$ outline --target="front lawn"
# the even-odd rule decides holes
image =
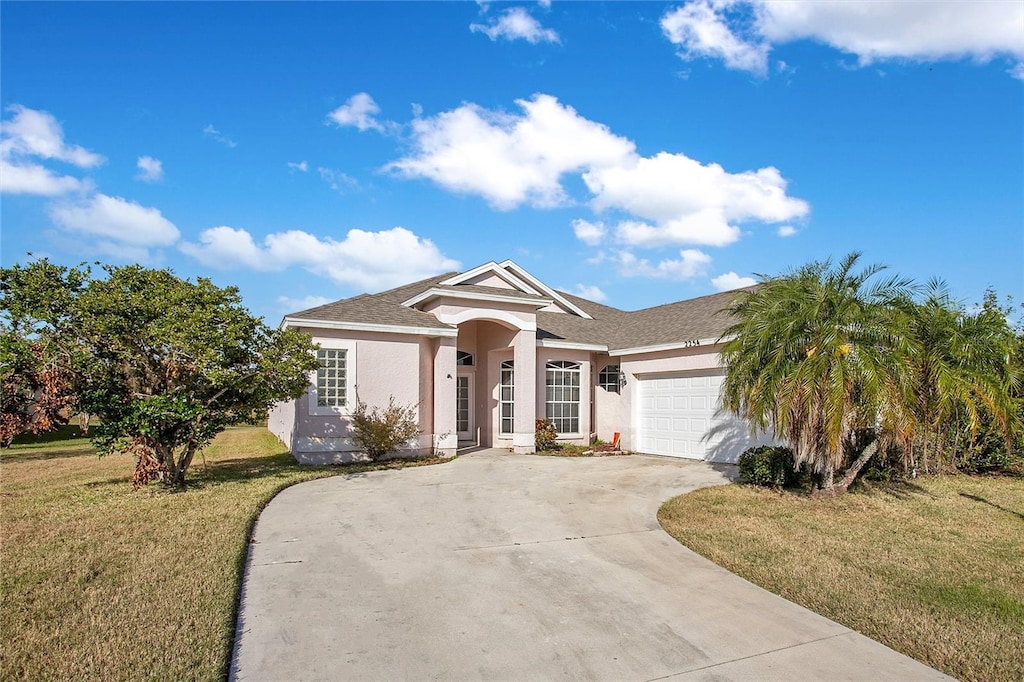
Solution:
[[[1024,678],[1024,478],[958,476],[920,479],[911,484],[889,485],[869,484],[836,499],[821,500],[799,494],[735,485],[702,489],[666,502],[658,514],[663,527],[683,544],[738,575],[953,676],[966,680],[1019,680]]]
[[[293,483],[331,475],[441,461],[437,459],[334,467],[300,467],[264,427],[244,427],[227,430],[192,464],[188,491],[170,493],[154,485],[135,493],[128,482],[135,460],[124,454],[99,459],[85,439],[69,437],[76,429],[67,426],[59,435],[15,446],[0,455],[0,528],[3,532],[0,565],[0,627],[3,639],[0,679],[148,679],[171,680],[224,678],[233,637],[235,602],[251,526],[259,512],[277,491]]]

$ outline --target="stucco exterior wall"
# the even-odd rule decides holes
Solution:
[[[599,386],[599,373],[605,366],[620,364],[618,358],[612,358],[605,354],[595,354],[592,359],[592,366],[591,377],[593,388],[592,392],[593,400],[593,421],[591,429],[601,440],[611,443],[615,432],[623,432],[628,425],[629,413],[623,411],[622,387],[617,391],[609,391]]]
[[[317,329],[301,329],[311,335],[313,342],[347,341],[354,344],[354,386],[359,398],[371,406],[386,406],[392,394],[398,404],[415,405],[422,434],[410,448],[396,453],[401,456],[428,454],[432,450],[433,418],[432,406],[423,400],[425,384],[433,377],[432,367],[434,352],[429,345],[438,341],[421,336]],[[349,406],[338,414],[320,415],[311,413],[314,373],[310,373],[310,389],[290,407],[279,405],[274,408],[268,427],[291,448],[293,454],[301,463],[344,463],[364,458],[353,443],[348,415],[355,406],[355,395],[349,395]],[[288,435],[286,424],[289,409],[293,412],[293,431]]]
[[[512,290],[514,287],[506,281],[497,275],[491,272],[486,272],[465,282],[467,284],[483,286]]]

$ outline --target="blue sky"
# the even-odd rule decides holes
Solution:
[[[142,263],[241,287],[247,306],[274,324],[287,311],[509,257],[551,285],[630,310],[744,285],[751,278],[856,250],[913,278],[944,277],[962,302],[977,303],[987,286],[1024,300],[1024,3],[1012,1],[826,3],[702,0],[678,3],[561,3],[397,3],[4,3],[0,11],[2,263],[24,262],[28,251],[69,265],[84,260]]]

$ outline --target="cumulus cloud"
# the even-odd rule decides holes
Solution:
[[[318,167],[317,171],[323,181],[327,183],[330,188],[341,193],[357,189],[359,188],[359,184],[356,179],[340,171],[336,171],[325,167]]]
[[[606,236],[607,230],[603,222],[591,222],[581,219],[574,219],[572,223],[575,236],[581,241],[590,246],[595,246],[601,243]]]
[[[568,197],[561,183],[563,174],[623,163],[634,154],[634,143],[615,135],[604,125],[583,118],[571,107],[562,105],[554,96],[539,94],[530,99],[515,101],[522,111],[520,115],[491,111],[470,103],[432,117],[416,119],[412,124],[413,154],[387,165],[386,169],[408,177],[429,179],[451,191],[481,195],[495,208],[507,210],[527,202],[540,208],[568,204]]]
[[[137,161],[137,167],[140,172],[136,175],[136,179],[149,183],[158,182],[162,180],[164,176],[162,162],[159,160],[149,156],[140,156]]]
[[[736,241],[741,235],[736,223],[749,221],[778,222],[808,215],[810,208],[805,201],[786,195],[787,182],[775,167],[730,174],[717,164],[703,164],[684,155],[662,152],[653,157],[636,159],[633,163],[591,170],[583,174],[584,182],[594,195],[593,206],[599,211],[615,207],[652,222],[624,221],[618,225],[616,233],[619,240],[631,245],[656,246],[678,243],[690,243],[722,246]]]
[[[691,279],[704,274],[712,260],[711,256],[699,250],[693,249],[684,249],[679,252],[679,258],[664,259],[656,263],[651,262],[645,258],[639,258],[627,250],[609,257],[617,263],[620,275],[627,277],[643,277],[682,280]]]
[[[97,251],[123,257],[147,260],[149,249],[173,245],[181,235],[178,228],[155,208],[146,207],[123,198],[98,193],[77,202],[62,201],[51,205],[47,210],[54,223],[68,232],[87,240],[86,245]]]
[[[380,113],[380,108],[371,96],[365,92],[360,92],[349,98],[344,105],[340,106],[328,114],[328,120],[340,127],[355,127],[361,132],[372,130],[383,133],[390,132],[396,128],[396,124],[388,121],[382,122],[375,117]]]
[[[105,161],[104,157],[77,145],[68,144],[65,140],[62,127],[50,113],[14,104],[5,109],[14,116],[0,122],[0,192],[11,194],[31,194],[45,196],[56,196],[73,192],[86,192],[93,186],[90,181],[56,172],[40,164],[40,160],[58,161],[84,169],[98,166]]]
[[[697,0],[663,14],[660,24],[665,36],[675,45],[679,47],[678,55],[687,61],[697,58],[721,58],[728,68],[747,71],[762,75],[766,74],[769,46],[763,42],[749,42],[739,36],[730,28],[725,12],[725,4],[718,0]]]
[[[777,232],[778,236],[785,238],[786,237],[794,236],[797,232],[796,228],[790,225],[783,225],[778,228]]]
[[[307,172],[309,167],[307,162],[303,160],[299,162],[287,162],[287,166],[291,172],[297,170],[303,172]]]
[[[544,27],[522,7],[514,7],[505,11],[496,19],[487,24],[481,24],[475,23],[470,25],[470,31],[486,34],[493,42],[499,39],[512,40],[522,39],[532,44],[543,42],[560,43],[559,35],[555,30]]]
[[[598,287],[594,285],[587,285],[579,283],[574,289],[570,290],[571,293],[588,300],[596,302],[603,302],[607,300],[607,295]]]
[[[983,63],[997,57],[1008,57],[1018,62],[1024,58],[1024,3],[998,0],[977,0],[971,3],[943,0],[852,2],[794,2],[783,0],[694,0],[667,12],[660,21],[666,37],[677,46],[682,58],[709,57],[722,59],[727,67],[764,75],[767,67],[767,56],[774,45],[801,40],[812,40],[856,56],[861,66],[888,59],[908,59],[916,61],[934,61],[967,58]],[[1010,74],[1023,70],[1015,67]]]
[[[740,276],[734,272],[728,272],[711,279],[711,283],[720,291],[727,291],[752,286],[758,282],[755,278]]]
[[[203,133],[208,137],[229,148],[233,148],[237,146],[237,143],[227,136],[225,135],[211,124],[210,124],[203,128]]]
[[[0,192],[10,194],[28,194],[46,196],[56,196],[77,191],[86,191],[92,187],[91,183],[72,176],[59,175],[38,164],[26,162],[12,163],[0,157]]]
[[[294,230],[267,235],[259,245],[247,230],[221,226],[205,230],[199,236],[198,243],[186,242],[180,245],[181,250],[205,265],[222,269],[245,268],[263,271],[280,271],[296,265],[316,274],[328,277],[336,283],[369,291],[375,291],[460,268],[460,264],[444,255],[431,240],[419,237],[401,226],[375,233],[352,228],[343,240],[320,238],[304,231]]]
[[[8,159],[20,156],[62,161],[81,168],[92,168],[100,165],[105,161],[104,157],[77,145],[70,145],[65,142],[62,128],[55,118],[48,112],[31,109],[18,104],[7,107],[7,111],[14,112],[14,118],[0,122],[0,157]]]

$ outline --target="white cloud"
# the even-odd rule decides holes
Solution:
[[[1020,80],[1024,80],[1024,62],[1019,62],[1007,71],[1014,78]]]
[[[643,277],[682,280],[690,279],[704,274],[712,260],[711,256],[699,250],[693,249],[684,249],[679,252],[679,259],[665,259],[655,264],[644,258],[639,258],[627,250],[610,257],[617,262],[620,275],[627,277]]]
[[[62,128],[55,118],[47,112],[29,108],[16,104],[7,107],[7,111],[14,112],[14,117],[0,123],[0,157],[7,159],[18,157],[33,157],[63,161],[81,168],[92,168],[100,165],[105,161],[104,157],[77,145],[68,145],[64,140]]]
[[[684,155],[663,152],[652,157],[636,159],[635,163],[590,170],[582,175],[586,185],[595,196],[592,206],[599,211],[615,207],[655,223],[625,221],[619,224],[616,233],[619,240],[630,245],[656,246],[678,243],[691,243],[721,246],[737,241],[741,233],[735,223],[750,221],[778,222],[808,215],[810,208],[805,201],[786,195],[787,182],[775,167],[729,174],[718,164],[703,164]]]
[[[341,242],[329,237],[323,239],[303,231],[294,230],[267,235],[259,245],[246,230],[222,226],[202,231],[198,243],[183,242],[179,249],[207,266],[226,269],[241,267],[264,271],[280,271],[292,266],[298,266],[343,285],[375,291],[460,268],[458,262],[444,256],[433,242],[401,227],[375,232],[352,229]]]
[[[490,111],[471,103],[433,117],[414,120],[412,124],[415,153],[385,166],[387,170],[396,171],[408,177],[429,179],[451,191],[481,195],[496,208],[507,210],[524,203],[540,207],[550,207],[569,203],[560,181],[564,173],[621,164],[634,155],[634,143],[615,135],[606,126],[582,118],[572,107],[561,105],[554,96],[539,94],[530,99],[515,101],[524,113],[517,115]]]
[[[318,167],[317,171],[320,176],[328,185],[331,189],[343,193],[350,190],[355,190],[359,188],[359,184],[356,179],[342,172],[333,170],[325,167]]]
[[[355,127],[362,132],[373,130],[383,133],[391,132],[398,126],[392,122],[381,122],[376,119],[376,115],[380,113],[380,108],[369,94],[365,92],[360,92],[349,98],[344,105],[340,106],[328,114],[328,119],[340,127],[350,126]]]
[[[603,222],[591,222],[581,219],[574,219],[572,223],[575,236],[581,241],[590,246],[595,246],[601,243],[606,235],[607,230]]]
[[[47,196],[55,196],[77,191],[86,191],[91,188],[91,183],[71,176],[61,176],[38,164],[24,162],[17,164],[13,164],[4,159],[0,158],[0,192],[10,194],[29,194]]]
[[[545,28],[522,7],[514,7],[503,12],[499,18],[489,24],[470,24],[471,31],[485,34],[493,41],[503,38],[507,40],[523,39],[532,44],[543,42],[559,43],[560,41],[557,31],[549,28]]]
[[[538,0],[538,5],[543,8],[546,9],[550,9],[551,5],[551,0]]]
[[[787,237],[794,236],[797,232],[796,228],[790,225],[783,225],[778,228],[777,232],[778,236],[783,237]]]
[[[203,133],[212,139],[230,148],[236,147],[237,143],[222,133],[211,124],[210,124],[203,128]]]
[[[749,42],[736,35],[728,25],[724,10],[727,5],[719,0],[698,0],[667,12],[661,19],[661,27],[668,40],[680,48],[679,56],[686,60],[705,57],[720,58],[728,68],[747,71],[764,76],[767,70],[768,45],[761,42]]]
[[[288,312],[298,312],[321,306],[331,302],[336,299],[314,295],[308,295],[301,298],[295,298],[287,296],[278,296],[277,301],[280,305],[281,310]]]
[[[587,285],[579,283],[573,290],[569,292],[587,300],[598,302],[603,302],[607,300],[607,295],[598,287],[594,285]]]
[[[287,162],[287,166],[291,172],[292,171],[297,170],[303,172],[307,172],[309,167],[307,161],[303,160],[299,162]]]
[[[711,282],[719,291],[727,291],[752,286],[758,282],[755,278],[739,276],[736,272],[727,272],[712,279]]]
[[[101,252],[146,261],[149,248],[169,246],[175,243],[180,235],[178,228],[155,208],[145,207],[122,198],[98,193],[88,198],[77,202],[60,202],[50,206],[48,212],[52,220],[66,231],[90,239],[85,245]]]
[[[856,56],[861,66],[888,59],[906,59],[923,62],[969,58],[983,64],[997,57],[1024,58],[1024,3],[1000,0],[977,0],[970,2],[943,0],[851,2],[846,1],[796,2],[785,0],[696,0],[667,12],[662,19],[662,27],[670,41],[679,46],[683,58],[704,57],[721,57],[727,66],[763,75],[766,71],[767,54],[774,45],[801,40],[812,40]]]
[[[161,181],[164,177],[162,163],[161,161],[149,156],[140,156],[137,161],[137,166],[140,172],[136,175],[136,179],[149,183]]]

